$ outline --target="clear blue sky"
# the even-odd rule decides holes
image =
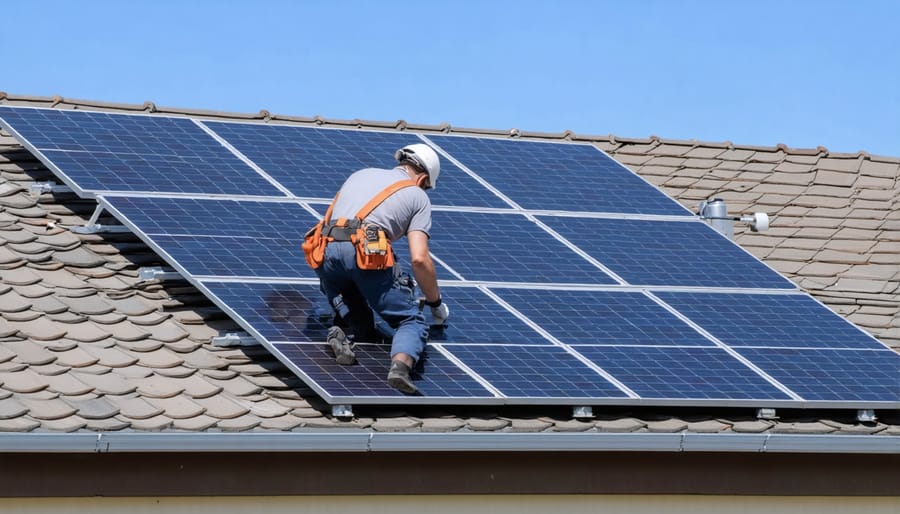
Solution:
[[[10,93],[135,103],[149,100],[164,106],[250,112],[266,109],[279,114],[435,124],[448,122],[458,127],[550,131],[571,130],[579,134],[726,141],[751,145],[825,146],[832,151],[900,156],[900,1],[828,1],[531,1],[527,0],[375,1],[5,0],[0,31],[0,90]]]

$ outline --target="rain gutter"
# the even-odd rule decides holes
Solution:
[[[0,453],[125,453],[160,452],[205,453],[260,452],[392,452],[401,451],[422,452],[461,451],[470,452],[525,452],[540,451],[563,452],[706,452],[900,454],[900,436],[883,435],[717,434],[706,434],[686,432],[660,434],[644,433],[392,433],[366,431],[336,433],[311,431],[282,433],[143,433],[133,432],[0,434]]]

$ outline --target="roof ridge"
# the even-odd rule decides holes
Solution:
[[[613,134],[603,135],[579,135],[570,130],[559,132],[527,131],[516,128],[496,129],[454,127],[448,121],[438,125],[410,123],[401,119],[392,122],[355,119],[348,120],[318,116],[311,117],[279,114],[274,114],[263,108],[257,113],[253,113],[159,106],[155,102],[146,101],[142,104],[124,103],[68,98],[57,95],[53,97],[11,94],[0,90],[0,103],[17,102],[47,103],[51,108],[61,105],[130,111],[205,117],[289,122],[348,127],[405,130],[411,129],[428,132],[455,133],[506,136],[512,138],[538,138],[597,142],[601,141],[616,144],[669,144],[696,147],[708,147],[769,152],[783,151],[786,155],[813,155],[841,159],[863,159],[877,162],[900,163],[900,156],[877,155],[861,150],[854,153],[830,152],[824,145],[813,148],[795,148],[782,143],[771,146],[763,145],[735,144],[730,141],[716,142],[662,138],[654,135],[644,138],[617,136]]]

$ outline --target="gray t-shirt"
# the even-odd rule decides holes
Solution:
[[[377,224],[384,229],[390,240],[394,241],[415,230],[421,231],[430,237],[431,221],[431,205],[429,197],[424,190],[418,187],[405,187],[390,196],[366,217],[366,221]],[[365,168],[354,173],[343,183],[331,217],[332,222],[342,217],[353,219],[358,211],[376,195],[395,182],[410,178],[403,168],[398,167],[391,169]]]

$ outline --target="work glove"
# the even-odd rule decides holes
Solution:
[[[439,325],[443,325],[446,321],[449,316],[449,308],[446,303],[442,303],[435,307],[431,307],[432,316],[434,320],[434,324]]]
[[[430,307],[435,326],[436,325],[443,325],[446,321],[449,315],[449,308],[440,298],[432,303],[423,300],[424,304]]]

